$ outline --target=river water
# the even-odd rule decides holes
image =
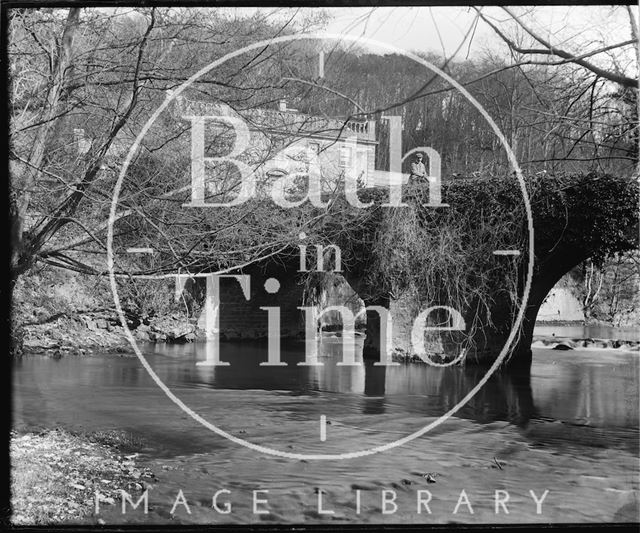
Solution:
[[[158,522],[207,523],[257,523],[265,521],[305,523],[425,523],[638,521],[639,356],[637,352],[588,349],[569,351],[534,349],[531,375],[494,374],[478,392],[442,424],[399,448],[357,458],[326,461],[268,455],[226,440],[193,420],[161,391],[135,357],[107,356],[55,358],[32,356],[14,361],[13,425],[20,429],[62,427],[72,430],[126,430],[146,442],[139,459],[159,476],[150,492],[151,512],[145,516],[139,509],[123,515],[111,507],[100,511],[106,522],[149,524]],[[261,446],[293,454],[342,454],[384,445],[413,433],[454,408],[484,377],[483,368],[438,368],[415,364],[381,368],[366,360],[359,366],[339,366],[341,348],[339,339],[324,339],[319,349],[321,367],[297,366],[305,358],[302,342],[282,345],[283,367],[265,367],[266,348],[258,344],[222,344],[222,360],[231,366],[214,368],[195,365],[206,358],[206,344],[142,346],[146,359],[165,385],[195,413],[233,436]],[[225,515],[212,508],[212,495],[223,488],[219,502],[229,501],[232,511]],[[172,518],[171,507],[182,488],[190,509],[180,505]],[[495,502],[496,490],[508,494],[508,515]],[[432,501],[418,513],[417,494],[428,494]],[[550,491],[539,510],[530,491],[540,498],[546,490]],[[464,490],[470,504],[458,505]],[[381,499],[395,497],[396,510],[392,506]],[[269,500],[254,509],[254,498]],[[423,476],[431,472],[433,484]]]

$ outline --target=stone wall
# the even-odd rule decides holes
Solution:
[[[298,337],[304,335],[304,319],[303,312],[296,308],[302,305],[303,287],[298,276],[282,276],[277,278],[280,285],[278,292],[271,294],[265,289],[265,282],[273,276],[252,272],[250,280],[250,300],[246,300],[240,285],[235,279],[220,279],[220,326],[221,340],[257,339],[266,338],[268,334],[268,312],[259,308],[264,307],[280,307],[280,333],[282,337]]]

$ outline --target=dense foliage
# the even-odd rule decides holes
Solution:
[[[371,283],[397,295],[407,295],[416,312],[430,305],[446,305],[460,311],[466,318],[469,329],[492,327],[496,310],[503,319],[506,305],[512,311],[521,305],[528,260],[528,227],[522,195],[517,180],[514,176],[453,180],[444,185],[443,198],[450,207],[434,209],[422,206],[428,199],[425,189],[414,190],[408,207],[384,211],[370,258],[372,262]],[[571,268],[589,257],[598,263],[618,253],[635,249],[638,245],[638,184],[637,180],[590,173],[558,176],[541,175],[527,176],[525,180],[533,217],[535,258],[533,280],[556,275],[554,282]],[[509,257],[493,255],[494,250],[518,250],[522,255]]]

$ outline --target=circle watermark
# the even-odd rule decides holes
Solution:
[[[198,71],[170,94],[144,125],[127,154],[114,189],[110,209],[107,232],[107,267],[115,306],[126,336],[140,362],[155,383],[171,401],[195,421],[220,436],[254,451],[270,455],[299,460],[343,460],[361,457],[390,450],[408,443],[440,425],[464,406],[484,385],[505,360],[514,341],[524,316],[532,281],[534,260],[533,220],[530,203],[523,175],[511,147],[493,119],[474,97],[459,83],[440,69],[423,58],[392,45],[367,38],[321,32],[306,34],[284,36],[260,41],[229,53]],[[500,353],[481,379],[456,405],[438,418],[411,434],[383,445],[337,454],[307,454],[283,451],[253,443],[227,432],[201,416],[184,403],[158,376],[141,351],[127,323],[118,292],[114,267],[114,223],[117,217],[117,206],[127,172],[142,141],[154,123],[171,102],[202,76],[232,59],[253,50],[276,44],[299,40],[321,40],[331,39],[371,45],[389,52],[399,54],[415,61],[444,79],[456,89],[480,112],[502,144],[515,175],[524,201],[528,232],[528,261],[524,289],[520,305],[510,333]],[[267,291],[277,292],[276,280],[269,280]]]

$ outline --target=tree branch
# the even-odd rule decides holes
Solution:
[[[503,10],[509,14],[518,25],[544,48],[525,48],[518,45],[511,39],[483,14],[476,8],[477,13],[512,50],[521,54],[530,55],[534,54],[545,55],[554,55],[562,58],[568,63],[574,63],[588,70],[601,77],[619,84],[625,87],[638,88],[638,80],[613,72],[606,70],[586,61],[585,58],[607,51],[632,44],[637,43],[637,39],[634,39],[606,47],[580,55],[576,55],[554,46],[531,29],[516,15],[507,7],[502,7]]]

